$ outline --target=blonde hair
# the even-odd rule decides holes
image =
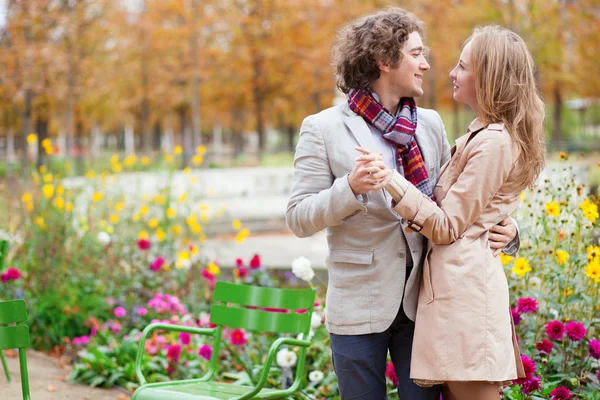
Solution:
[[[544,167],[545,161],[544,104],[540,97],[535,83],[533,59],[521,37],[512,31],[496,26],[478,27],[465,43],[471,42],[471,63],[474,69],[476,94],[479,111],[478,117],[485,125],[502,121],[518,148],[517,164],[521,178],[517,181],[525,187],[533,187],[538,176]]]

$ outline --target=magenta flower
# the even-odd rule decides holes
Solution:
[[[209,272],[208,269],[204,269],[201,271],[202,275],[206,280],[211,281],[215,279],[214,275]]]
[[[0,275],[0,280],[4,283],[11,281],[18,280],[22,276],[20,271],[17,268],[11,267],[4,272]]]
[[[164,265],[165,263],[165,259],[162,257],[157,257],[152,263],[149,267],[150,270],[155,271],[155,272],[160,270]]]
[[[73,338],[72,343],[72,344],[76,346],[79,345],[84,345],[89,344],[90,340],[89,337],[84,335],[85,336],[77,337]]]
[[[198,354],[207,360],[210,360],[212,357],[212,353],[213,351],[211,346],[205,344],[199,349],[199,353]]]
[[[116,334],[121,331],[122,327],[120,323],[118,322],[113,322],[111,326],[111,332],[112,330],[113,334]]]
[[[236,267],[238,268],[243,267],[244,263],[242,259],[241,258],[237,258],[236,261]]]
[[[544,340],[539,341],[536,345],[537,350],[541,352],[546,354],[550,354],[552,351],[554,346],[552,342],[546,339],[542,339]]]
[[[513,321],[515,326],[519,324],[522,318],[520,312],[515,308],[511,308],[510,310],[512,315]]]
[[[522,392],[525,394],[530,394],[535,391],[541,389],[541,385],[540,384],[541,379],[538,375],[538,377],[532,377],[532,378],[525,381],[522,385]]]
[[[598,340],[592,339],[589,343],[589,356],[595,359],[600,360],[600,343]]]
[[[256,269],[260,268],[261,264],[261,259],[259,255],[257,254],[255,254],[250,261],[250,268],[252,269]]]
[[[137,314],[140,316],[145,316],[147,313],[148,312],[146,308],[145,308],[142,307],[137,310]]]
[[[246,268],[242,266],[234,270],[234,274],[239,278],[242,279],[248,276],[249,270]]]
[[[126,309],[120,306],[116,308],[115,308],[113,313],[115,317],[120,318],[122,318],[126,316]]]
[[[517,301],[517,305],[516,307],[520,314],[521,313],[533,313],[537,312],[538,308],[538,302],[536,299],[532,298],[522,298]]]
[[[573,341],[578,341],[582,340],[585,336],[586,334],[586,330],[583,324],[579,322],[573,321],[571,321],[567,323],[566,328],[566,333],[569,338]]]
[[[393,363],[394,362],[387,362],[385,375],[393,384],[395,388],[398,384],[398,380]]]
[[[247,339],[245,335],[245,332],[241,329],[235,329],[232,333],[230,339],[232,344],[235,345],[244,345],[247,343]]]
[[[571,398],[572,396],[570,390],[565,387],[561,386],[558,386],[558,387],[551,391],[550,395],[551,395],[553,400],[567,400]]]
[[[546,332],[548,336],[551,340],[562,340],[564,335],[565,327],[561,322],[557,320],[553,320],[548,323],[545,328]]]
[[[151,243],[148,239],[142,238],[140,239],[139,239],[137,243],[140,250],[145,251],[151,248]]]
[[[191,341],[191,336],[189,333],[185,332],[180,332],[179,334],[179,338],[182,344],[185,345],[189,345]]]
[[[537,367],[534,361],[527,356],[525,355],[521,355],[521,359],[523,364],[525,374],[525,378],[520,378],[514,381],[513,382],[517,384],[523,385],[528,381],[532,379],[533,375],[536,371]]]
[[[166,357],[169,359],[173,360],[174,362],[178,362],[179,360],[180,355],[181,351],[181,346],[178,344],[172,344],[167,348],[167,352]]]

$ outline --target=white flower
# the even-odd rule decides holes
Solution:
[[[313,312],[311,319],[311,327],[312,329],[316,329],[320,327],[322,324],[322,317],[319,313]]]
[[[297,356],[296,353],[287,349],[281,349],[277,354],[277,361],[278,365],[282,368],[290,368],[296,365],[297,360]]]
[[[4,240],[9,241],[11,240],[11,235],[7,232],[1,229],[0,230],[0,240]]]
[[[318,383],[323,380],[324,376],[323,372],[316,370],[311,372],[310,371],[309,378],[310,382],[313,383]]]
[[[310,260],[306,258],[301,256],[293,260],[292,265],[292,271],[295,276],[305,281],[310,282],[314,276],[314,272],[311,266]]]
[[[98,233],[97,237],[97,241],[101,244],[105,246],[109,244],[111,241],[111,235],[104,231],[102,231]]]
[[[539,288],[541,285],[541,279],[538,277],[532,277],[531,279],[530,277],[529,284],[532,288],[533,287]]]

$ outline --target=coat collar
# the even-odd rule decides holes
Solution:
[[[346,101],[342,106],[342,110],[344,113],[344,122],[351,132],[361,147],[363,147],[371,150],[375,150],[375,143],[372,136],[370,129],[366,121],[362,117],[350,110],[349,106]]]

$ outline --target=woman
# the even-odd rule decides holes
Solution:
[[[499,399],[499,386],[524,375],[510,314],[508,285],[499,257],[494,256],[488,245],[489,229],[516,210],[521,191],[533,185],[544,164],[543,104],[535,88],[533,60],[522,39],[511,31],[490,25],[476,30],[464,46],[459,62],[450,74],[454,87],[453,98],[470,106],[477,117],[471,124],[467,133],[456,141],[451,159],[442,169],[439,181],[433,189],[433,200],[426,196],[396,171],[378,172],[377,177],[384,175],[388,182],[385,188],[395,200],[394,210],[407,220],[409,227],[430,239],[424,265],[417,312],[410,377],[421,385],[445,384],[445,398],[461,400],[473,399],[486,400]],[[358,159],[373,160],[374,153],[358,147],[364,154]],[[369,165],[385,170],[382,159],[378,156]]]

